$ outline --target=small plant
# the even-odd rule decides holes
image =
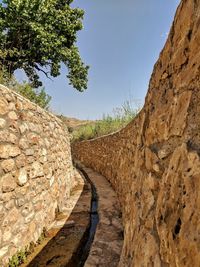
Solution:
[[[47,238],[47,231],[45,227],[44,227],[42,232],[39,238],[38,239],[37,244],[41,244],[45,238],[46,236]]]
[[[9,261],[9,265],[7,266],[12,267],[17,267],[21,264],[25,262],[28,252],[27,248],[26,248],[23,250],[18,251],[15,255],[13,255]]]
[[[9,262],[8,267],[17,267],[19,266],[26,261],[28,255],[29,255],[34,252],[35,246],[41,244],[44,239],[47,235],[47,231],[45,227],[44,227],[42,232],[36,244],[33,242],[30,243],[29,246],[26,246],[25,249],[20,249],[22,250],[17,251],[17,253],[10,258]]]

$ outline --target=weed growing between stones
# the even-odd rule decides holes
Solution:
[[[33,254],[34,249],[37,245],[41,244],[47,235],[47,231],[44,227],[43,230],[41,234],[36,243],[32,242],[27,246],[23,249],[19,250],[16,254],[11,257],[8,264],[8,267],[17,267],[19,266],[26,261],[28,254],[29,256],[32,252]]]
[[[43,228],[43,230],[36,244],[37,245],[42,243],[45,238],[46,236],[47,238],[47,232],[46,228]]]
[[[25,262],[26,259],[28,254],[29,254],[28,252],[28,248],[26,248],[23,250],[18,251],[15,255],[13,255],[9,261],[9,265],[7,266],[12,267],[16,267]]]

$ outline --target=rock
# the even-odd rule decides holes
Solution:
[[[8,114],[9,119],[13,120],[17,120],[18,118],[17,114],[15,113],[17,112],[12,111],[11,110]]]
[[[32,221],[29,225],[29,232],[30,236],[33,236],[36,231],[36,224],[33,222]],[[36,240],[38,239],[37,237]],[[39,236],[39,235],[38,234],[38,236]]]
[[[15,205],[14,200],[13,199],[9,200],[6,204],[5,202],[5,209],[8,210],[12,209]]]
[[[148,171],[151,171],[152,170],[152,166],[158,161],[158,158],[156,154],[152,152],[149,148],[146,148],[145,151],[145,164]]]
[[[16,109],[20,111],[23,110],[23,102],[21,100],[17,99],[15,105]]]
[[[35,161],[35,157],[33,156],[28,156],[27,158],[27,162],[30,164],[34,162]]]
[[[25,223],[30,223],[33,219],[35,215],[35,212],[33,211],[29,214],[28,215],[25,219]]]
[[[7,92],[4,94],[5,99],[9,102],[13,101],[13,96],[11,95]],[[3,88],[1,87],[0,87],[1,89]],[[5,87],[4,86],[4,88],[5,88]]]
[[[2,97],[0,97],[0,115],[4,115],[9,111],[8,106],[8,102]]]
[[[34,155],[34,149],[26,149],[25,152],[26,156],[30,156]]]
[[[18,185],[23,186],[27,183],[28,179],[27,176],[27,172],[25,168],[23,168],[19,170],[19,175],[18,173],[17,181]]]
[[[165,72],[164,72],[162,76],[161,75],[161,79],[163,79],[163,80],[167,78],[168,76],[169,78],[169,74]]]
[[[5,175],[1,178],[2,192],[5,193],[10,192],[15,190],[15,189],[17,185],[12,175],[10,173]]]
[[[27,136],[29,143],[33,145],[36,144],[38,144],[40,139],[39,135],[33,133],[29,133]]]
[[[9,102],[9,105],[8,106],[10,111],[16,110],[16,107],[14,102],[11,102],[12,100],[13,99],[9,100],[6,98]]]
[[[54,176],[52,176],[49,182],[50,184],[50,188],[53,184],[55,179]]]
[[[168,151],[164,149],[158,151],[158,155],[159,159],[163,159],[167,157],[169,155],[169,151]]]
[[[18,139],[17,140],[17,136],[15,134],[11,133],[7,130],[2,130],[1,133],[0,138],[0,142],[5,142],[9,143],[7,142],[14,144],[16,144]]]
[[[13,170],[15,166],[15,161],[12,159],[6,159],[8,160],[4,160],[1,162],[1,166],[2,168],[5,172],[9,172]]]
[[[11,227],[7,227],[3,229],[3,241],[6,242],[10,240],[12,235],[12,232]]]
[[[33,205],[31,203],[27,203],[23,208],[22,212],[21,213],[24,217],[28,217],[31,213],[32,215],[33,209]]]
[[[25,149],[30,150],[28,149],[29,147],[28,140],[23,137],[23,139],[22,137],[19,141],[19,146],[21,149]]]
[[[44,148],[42,148],[41,155],[46,156],[47,154],[47,150]]]
[[[25,166],[27,161],[26,156],[24,154],[20,154],[22,155],[17,156],[15,160],[16,164],[17,167],[20,168]]]
[[[8,144],[0,144],[0,159],[6,159],[10,157],[14,157],[18,156],[21,152],[19,148],[16,146]]]
[[[9,246],[5,246],[1,248],[0,249],[0,258],[1,258],[8,252]]]
[[[6,203],[10,201],[11,198],[12,200],[13,192],[9,192],[7,193],[0,193],[0,198],[1,204],[3,203],[4,208],[6,204]]]
[[[11,243],[16,247],[20,247],[21,243],[20,239],[21,241],[22,239],[22,234],[20,233],[16,235],[12,238]]]
[[[0,118],[0,129],[3,129],[6,125],[6,120],[2,118]]]
[[[7,213],[3,221],[3,222],[2,226],[5,227],[12,225],[17,222],[21,218],[19,210],[15,207]]]
[[[160,172],[160,169],[159,164],[153,164],[153,170],[158,173]]]
[[[28,130],[28,125],[26,123],[22,123],[19,127],[19,129],[21,133],[21,134],[26,133],[24,132]]]
[[[37,178],[43,176],[44,174],[43,168],[41,164],[35,161],[32,165],[29,173],[29,177],[33,179],[33,178]]]
[[[7,142],[9,142],[13,144],[16,144],[18,140],[17,136],[15,134],[11,133],[10,133],[7,138]]]
[[[21,207],[26,203],[26,199],[24,198],[20,198],[16,200],[16,203],[17,207]]]

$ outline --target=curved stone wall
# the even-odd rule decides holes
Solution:
[[[40,236],[44,227],[48,228],[54,220],[56,210],[62,210],[66,200],[69,198],[70,191],[74,184],[74,179],[69,138],[67,130],[60,120],[53,115],[45,111],[36,105],[3,86],[0,86],[0,266],[6,266],[9,257],[15,254],[19,250],[27,245],[32,241],[35,242]]]
[[[155,66],[150,82],[149,88],[144,107],[138,116],[126,128],[114,134],[93,140],[74,144],[73,149],[74,157],[107,177],[117,192],[122,206],[124,229],[124,245],[119,266],[130,267],[164,266],[177,267],[190,266],[199,267],[200,261],[200,225],[199,221],[200,213],[200,103],[200,1],[190,0],[182,0],[179,6],[166,44]]]

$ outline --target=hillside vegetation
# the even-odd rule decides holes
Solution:
[[[105,135],[110,134],[119,130],[126,126],[137,114],[140,108],[136,108],[132,106],[131,101],[126,101],[121,107],[117,108],[115,108],[112,115],[103,115],[102,119],[101,120],[93,121],[89,121],[89,122],[74,128],[69,128],[72,134],[72,142],[87,140],[99,137]]]

